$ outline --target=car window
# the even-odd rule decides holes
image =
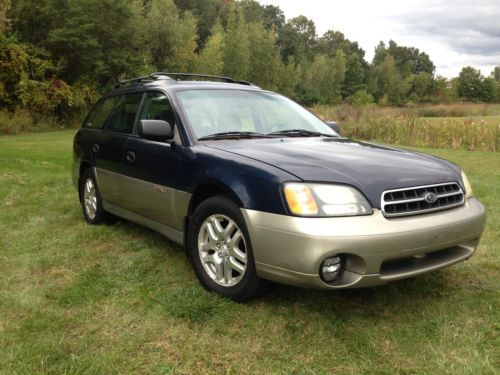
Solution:
[[[107,97],[109,98],[102,99],[97,103],[87,118],[86,122],[84,126],[87,128],[98,129],[102,129],[105,125],[107,120],[119,101],[121,97],[119,96]]]
[[[192,129],[198,138],[213,134],[228,132],[251,132],[268,133],[299,129],[333,135],[337,134],[321,120],[299,105],[280,95],[264,92],[245,90],[213,90],[186,90],[175,93],[187,116]]]
[[[165,94],[157,92],[152,93],[147,93],[145,98],[144,105],[141,117],[141,120],[145,119],[146,120],[152,119],[157,120],[162,120],[168,122],[171,126],[175,126],[175,115],[172,107],[169,100]]]
[[[143,93],[139,93],[135,94],[129,94],[124,96],[113,116],[109,126],[109,130],[117,132],[126,133],[132,133],[136,117],[142,98]]]

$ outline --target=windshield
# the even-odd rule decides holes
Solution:
[[[187,116],[190,124],[197,138],[206,137],[215,134],[233,132],[240,132],[264,134],[294,130],[302,130],[329,135],[337,135],[331,128],[318,118],[296,103],[278,94],[255,91],[235,90],[188,90],[177,92],[177,97]]]

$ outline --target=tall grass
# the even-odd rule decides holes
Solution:
[[[414,110],[418,116],[423,117],[460,117],[483,116],[496,116],[500,115],[500,105],[480,103],[463,103],[461,104],[444,104],[410,107],[410,108]]]
[[[0,135],[5,134],[15,134],[37,132],[41,132],[75,128],[80,127],[82,115],[77,115],[67,119],[62,120],[55,117],[35,117],[26,110],[19,110],[13,113],[6,110],[0,110]]]
[[[314,112],[324,119],[333,119],[340,122],[342,135],[365,140],[375,140],[387,143],[394,143],[414,146],[441,147],[455,149],[491,151],[498,151],[500,144],[500,116],[485,117],[481,116],[471,117],[426,117],[420,116],[418,111],[413,108],[400,109],[394,108],[380,108],[374,107],[356,108],[347,106],[329,107],[313,107]],[[449,111],[456,115],[458,112]],[[475,112],[469,111],[471,115]],[[462,109],[465,114],[466,109]]]

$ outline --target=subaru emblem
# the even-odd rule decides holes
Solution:
[[[436,202],[438,197],[437,196],[436,194],[431,192],[427,192],[426,194],[425,192],[424,199],[425,201],[431,204]]]

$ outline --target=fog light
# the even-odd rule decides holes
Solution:
[[[336,280],[340,277],[342,270],[342,256],[335,256],[325,259],[321,266],[321,276],[324,281],[328,283]]]

